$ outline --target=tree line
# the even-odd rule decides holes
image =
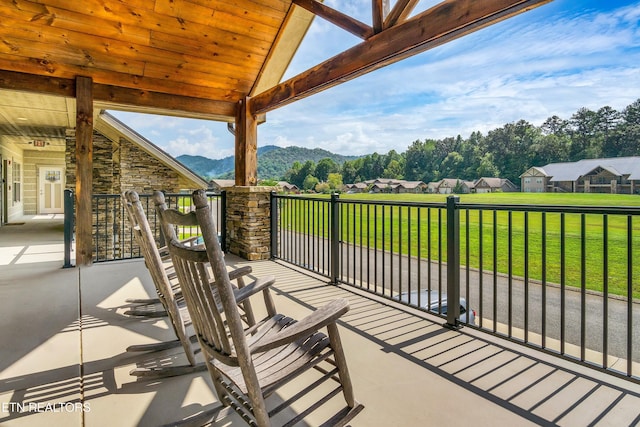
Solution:
[[[490,131],[485,135],[476,131],[465,139],[460,136],[441,139],[414,140],[403,154],[392,150],[386,154],[375,153],[339,164],[331,159],[323,159],[316,163],[310,160],[304,163],[295,162],[282,179],[310,191],[320,183],[327,184],[320,189],[332,189],[338,183],[353,183],[378,178],[389,178],[428,182],[437,181],[444,178],[454,178],[472,181],[480,177],[496,177],[507,178],[517,185],[521,174],[532,166],[543,166],[549,163],[568,162],[594,158],[636,156],[640,155],[640,98],[621,111],[606,106],[595,111],[582,107],[567,120],[554,115],[545,120],[541,126],[536,126],[524,120],[510,123]]]

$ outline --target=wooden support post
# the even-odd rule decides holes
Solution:
[[[256,116],[250,113],[249,106],[249,96],[238,102],[238,110],[236,114],[235,153],[235,184],[238,186],[253,186],[257,185],[257,121]]]
[[[92,250],[92,210],[93,138],[93,109],[92,78],[78,76],[76,82],[76,193],[76,266],[91,265],[93,257]]]

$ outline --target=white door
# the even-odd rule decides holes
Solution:
[[[59,167],[48,167],[40,167],[39,180],[39,213],[43,214],[50,213],[63,213],[64,210],[63,203],[64,177],[63,168]]]

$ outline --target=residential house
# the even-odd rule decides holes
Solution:
[[[462,181],[463,194],[464,193],[474,193],[475,191],[475,186],[476,182],[474,181]]]
[[[376,179],[368,180],[361,184],[363,184],[355,189],[359,190],[363,189],[362,185],[364,185],[364,188],[369,188],[369,192],[374,193],[380,193],[384,192],[389,193],[423,193],[427,191],[428,187],[423,181],[408,181],[400,179],[382,178],[378,178]],[[356,183],[351,185],[357,185]],[[349,187],[350,189],[354,187]]]
[[[371,193],[391,193],[397,184],[393,184],[381,182],[375,182],[373,183],[368,185],[370,194]]]
[[[531,167],[520,176],[522,192],[569,192],[592,193],[631,194],[640,193],[640,156],[630,157],[591,159],[586,159],[575,162],[553,163],[540,167]]]
[[[427,184],[421,181],[400,181],[394,189],[398,193],[414,193],[419,194],[427,192]]]
[[[367,191],[368,186],[366,183],[360,182],[359,183],[347,184],[346,183],[345,187],[348,193],[363,193]]]
[[[428,192],[432,193],[445,194],[450,194],[454,193],[463,194],[467,194],[471,192],[475,185],[473,182],[456,179],[443,179],[436,182],[429,183],[428,188]]]
[[[458,179],[450,179],[446,178],[437,182],[436,188],[436,192],[440,194],[452,194],[457,184],[460,180]]]
[[[283,191],[288,192],[298,192],[301,190],[296,185],[285,181],[279,181],[277,185],[282,188]]]
[[[518,192],[518,187],[514,183],[507,179],[503,178],[486,177],[482,177],[474,182],[474,188],[476,193],[508,192]]]

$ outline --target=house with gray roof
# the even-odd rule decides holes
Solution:
[[[421,181],[408,181],[400,179],[380,178],[367,180],[362,183],[352,184],[347,184],[346,186],[349,192],[364,192],[368,188],[370,193],[423,193],[427,191],[427,184]]]
[[[640,193],[640,156],[630,157],[591,159],[586,159],[575,162],[553,163],[540,167],[531,167],[521,175],[521,187],[523,192],[564,192],[587,193],[635,194]]]
[[[482,193],[505,192],[517,192],[518,190],[517,186],[512,182],[508,179],[504,178],[488,177],[482,177],[474,182],[474,189],[475,193]]]

